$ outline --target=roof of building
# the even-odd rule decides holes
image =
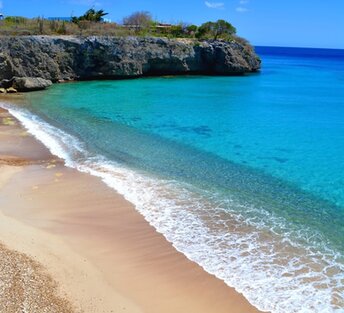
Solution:
[[[72,18],[70,17],[49,17],[47,19],[52,21],[56,20],[54,21],[71,21]]]

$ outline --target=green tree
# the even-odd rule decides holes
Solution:
[[[125,26],[133,28],[138,31],[145,30],[149,30],[152,25],[153,27],[153,22],[152,17],[150,13],[145,11],[139,11],[141,12],[136,12],[128,16],[123,19],[123,23]]]
[[[194,25],[188,25],[186,28],[189,33],[196,33],[196,32],[198,28],[198,26]]]
[[[216,40],[222,38],[220,39],[230,40],[235,33],[236,33],[236,29],[233,25],[228,22],[224,20],[219,20],[215,22],[207,22],[203,24],[199,27],[197,32],[196,34],[197,38],[204,39],[211,39]]]
[[[184,37],[184,30],[183,25],[179,24],[180,25],[172,25],[170,28],[170,32],[173,38],[174,37]]]
[[[79,17],[72,17],[72,21],[73,23],[77,23],[81,21],[100,22],[101,22],[104,16],[108,15],[108,13],[105,13],[104,10],[100,10],[96,11],[95,9],[91,8],[85,12],[85,14]]]
[[[184,31],[187,36],[190,37],[195,37],[196,34],[198,29],[198,26],[191,24],[193,25],[185,25]]]

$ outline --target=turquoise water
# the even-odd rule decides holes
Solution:
[[[241,292],[258,308],[275,312],[344,312],[344,160],[344,51],[337,50],[266,48],[256,48],[263,61],[262,73],[241,77],[208,77],[198,76],[150,78],[120,81],[97,81],[55,85],[47,92],[30,94],[27,111],[13,109],[27,127],[56,153],[66,159],[67,164],[101,177],[105,182],[123,194],[136,205],[137,209],[184,254]]]

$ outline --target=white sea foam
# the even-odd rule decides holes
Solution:
[[[290,238],[304,237],[307,232],[288,234],[288,226],[284,220],[273,216],[261,208],[255,208],[238,203],[233,199],[222,199],[217,195],[198,192],[195,188],[175,181],[158,179],[147,174],[124,167],[99,155],[91,155],[80,140],[49,124],[27,111],[5,104],[0,104],[7,109],[26,127],[28,131],[49,148],[52,153],[65,160],[66,165],[99,177],[108,185],[116,190],[136,206],[137,210],[161,233],[173,244],[175,248],[202,266],[205,270],[223,280],[229,285],[245,295],[248,300],[259,309],[276,313],[323,313],[344,312],[344,269],[343,258],[334,251],[317,245],[303,246]],[[270,226],[270,232],[266,228],[268,222]],[[318,242],[310,239],[309,243]]]

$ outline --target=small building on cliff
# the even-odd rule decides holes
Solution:
[[[50,21],[60,21],[71,22],[72,20],[72,18],[70,17],[48,17],[47,19]]]

